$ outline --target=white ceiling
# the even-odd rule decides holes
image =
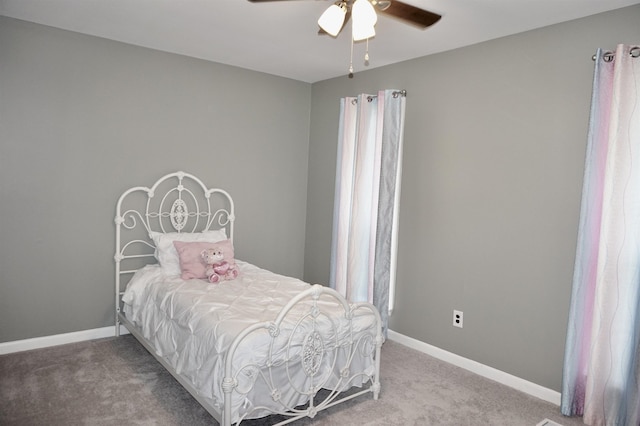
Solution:
[[[294,0],[269,3],[252,3],[246,0],[0,0],[0,14],[15,18],[155,49],[194,57],[286,77],[306,82],[314,82],[347,74],[350,49],[348,30],[335,39],[317,34],[317,18],[331,4],[331,0]],[[440,22],[423,31],[398,20],[381,15],[376,26],[377,36],[370,41],[370,65],[364,66],[365,43],[357,43],[354,48],[354,68],[356,72],[439,52],[639,3],[640,0],[403,0],[407,3],[444,15]]]

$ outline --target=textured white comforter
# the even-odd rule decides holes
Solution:
[[[224,357],[235,337],[248,326],[265,321],[273,321],[289,300],[310,286],[302,281],[273,273],[242,261],[237,261],[241,273],[237,279],[213,285],[203,280],[183,280],[178,277],[166,277],[158,265],[149,265],[138,271],[130,281],[123,297],[125,315],[142,333],[160,355],[208,401],[221,413],[224,401],[221,385],[224,374]],[[314,321],[322,336],[322,345],[325,350],[335,347],[337,342],[352,341],[368,329],[370,333],[376,333],[371,328],[375,321],[374,316],[366,312],[357,312],[351,327],[345,317],[344,310],[331,299],[320,298],[319,306],[322,314],[314,319],[308,316],[301,324],[294,318],[284,321],[280,338],[283,347],[270,346],[271,338],[266,330],[260,330],[243,344],[234,355],[234,366],[240,367],[250,365],[262,368],[266,362],[268,350],[272,352],[272,362],[295,358],[294,354],[300,354],[302,342],[309,336],[309,321]],[[333,355],[320,357],[320,373],[312,378],[304,374],[299,364],[296,368],[286,368],[294,364],[280,366],[280,373],[266,384],[261,380],[256,368],[245,368],[237,377],[241,394],[233,392],[232,421],[257,406],[267,405],[276,410],[283,407],[273,398],[275,388],[280,399],[294,406],[307,400],[294,392],[292,387],[305,390],[321,381],[325,389],[336,385],[349,353],[342,347],[336,352],[338,361],[334,366]],[[356,355],[350,365],[350,371],[364,371],[370,375],[374,369],[372,356],[356,351]],[[308,313],[311,301],[296,306],[292,312],[296,318]],[[263,409],[251,413],[248,418],[266,415]],[[350,384],[361,386],[363,377],[359,377]]]

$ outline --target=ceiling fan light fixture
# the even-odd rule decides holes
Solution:
[[[375,36],[375,31],[374,27],[377,22],[377,15],[373,6],[368,0],[356,0],[352,7],[352,11],[353,25],[352,23],[353,40],[356,41],[364,40]]]
[[[318,25],[326,32],[335,38],[343,27],[347,10],[345,1],[343,1],[334,4],[325,10],[318,20]]]

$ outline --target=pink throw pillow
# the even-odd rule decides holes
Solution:
[[[224,260],[230,264],[235,265],[233,244],[230,240],[224,240],[215,243],[207,242],[190,242],[174,241],[173,243],[178,254],[181,272],[181,278],[185,280],[192,279],[208,279],[206,272],[207,266],[202,257],[202,251],[209,249],[221,249],[224,255]]]

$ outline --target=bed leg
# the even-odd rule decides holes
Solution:
[[[378,400],[380,392],[381,387],[380,380],[380,367],[381,347],[384,340],[380,332],[376,337],[375,367],[374,380],[372,385],[373,397],[374,400]]]
[[[236,383],[234,379],[230,377],[224,377],[222,384],[222,389],[224,393],[224,404],[222,420],[222,426],[231,426],[231,393],[235,387]]]
[[[120,310],[121,309],[117,308],[115,314],[115,337],[119,337],[120,335],[120,329],[119,312]]]

